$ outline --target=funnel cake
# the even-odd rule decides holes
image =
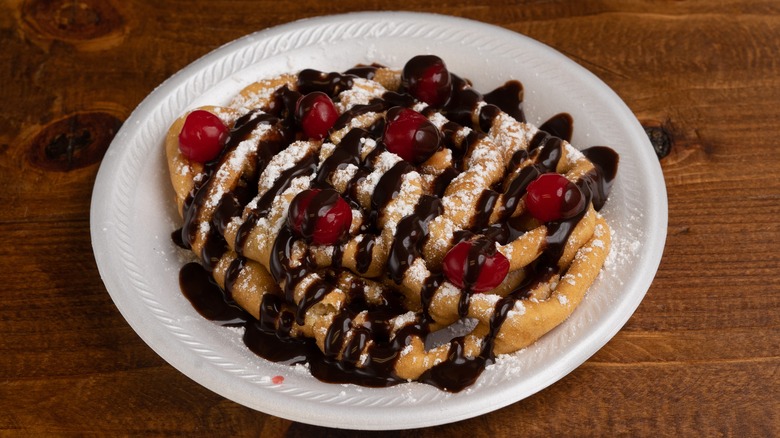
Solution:
[[[266,359],[288,363],[307,363],[313,375],[323,381],[382,386],[416,380],[453,392],[467,388],[497,356],[521,350],[564,321],[578,305],[602,268],[610,247],[610,228],[598,212],[606,200],[617,169],[618,156],[610,148],[598,146],[579,151],[570,145],[571,119],[561,114],[538,129],[524,120],[521,83],[513,80],[483,96],[468,81],[449,72],[440,58],[418,55],[399,71],[377,65],[356,67],[339,74],[309,70],[259,81],[244,88],[226,107],[206,106],[184,114],[171,125],[165,144],[171,180],[183,224],[173,237],[199,258],[179,275],[184,292],[206,317],[198,288],[209,288],[208,281],[193,282],[193,276],[213,279],[226,302],[242,308],[237,314],[245,328],[244,341],[250,349]],[[214,144],[220,145],[216,156],[210,156]]]

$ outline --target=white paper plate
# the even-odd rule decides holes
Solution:
[[[299,21],[252,34],[226,45],[201,58],[167,80],[139,105],[114,139],[102,163],[94,189],[91,214],[91,231],[96,261],[108,291],[124,317],[144,341],[173,366],[206,388],[244,405],[283,418],[323,426],[358,429],[402,429],[448,423],[486,413],[522,399],[557,381],[590,357],[620,329],[640,303],[655,274],[665,242],[667,218],[666,192],[660,167],[642,127],[619,97],[595,76],[547,46],[505,29],[463,19],[425,14],[388,12],[347,14]],[[605,270],[571,318],[531,347],[503,359],[486,370],[474,386],[454,395],[423,384],[411,383],[384,389],[322,383],[310,376],[304,367],[289,367],[264,361],[245,349],[238,330],[223,328],[200,317],[179,291],[178,271],[183,262],[181,252],[171,243],[170,232],[179,226],[164,160],[163,140],[169,124],[185,110],[203,104],[225,104],[237,90],[259,78],[308,67],[339,72],[359,63],[375,62],[399,68],[415,54],[439,54],[454,73],[471,79],[478,90],[487,92],[511,79],[519,79],[526,89],[525,110],[530,122],[539,124],[558,112],[569,112],[575,121],[574,146],[611,145],[621,156],[619,173],[610,199],[602,211],[614,230],[614,248]],[[282,384],[273,384],[271,376],[284,376]]]

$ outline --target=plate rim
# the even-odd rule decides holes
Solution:
[[[90,229],[95,257],[101,277],[118,309],[134,330],[155,352],[175,368],[199,384],[222,396],[263,412],[296,421],[331,427],[380,430],[405,429],[449,423],[480,415],[508,405],[539,391],[565,376],[602,348],[625,324],[639,305],[650,286],[660,263],[666,238],[668,211],[666,192],[660,165],[641,126],[625,103],[600,79],[553,48],[519,33],[497,26],[468,19],[428,13],[388,11],[384,12],[356,12],[302,19],[249,34],[219,47],[191,63],[167,79],[146,97],[131,114],[118,132],[101,165],[97,175],[90,208]],[[101,209],[100,205],[110,205],[109,192],[97,190],[98,184],[108,180],[122,162],[118,157],[133,151],[122,150],[123,140],[131,133],[141,114],[156,105],[154,99],[168,94],[183,82],[215,61],[259,39],[269,38],[314,24],[356,22],[370,18],[382,17],[423,22],[433,20],[503,33],[508,39],[517,39],[561,58],[565,64],[575,65],[587,79],[602,88],[623,116],[627,116],[632,137],[636,137],[638,142],[646,144],[647,157],[655,164],[650,166],[649,172],[653,173],[656,181],[660,178],[662,189],[654,199],[656,203],[650,211],[653,216],[648,220],[659,226],[657,239],[647,242],[649,262],[644,265],[649,269],[632,278],[635,283],[645,284],[643,292],[619,303],[620,312],[614,311],[612,325],[602,324],[597,332],[604,342],[589,343],[590,348],[576,350],[576,360],[570,361],[547,380],[516,399],[498,397],[505,391],[498,391],[491,403],[484,403],[480,409],[469,410],[461,409],[448,415],[419,416],[402,426],[381,423],[373,424],[333,424],[306,409],[292,408],[285,403],[261,409],[241,398],[227,395],[221,381],[202,376],[192,377],[192,367],[183,364],[162,347],[167,343],[161,333],[149,333],[144,326],[146,321],[130,311],[129,297],[117,292],[125,280],[110,268],[107,255],[111,254],[106,229],[114,225],[114,219]],[[300,405],[304,400],[295,399],[293,405]]]

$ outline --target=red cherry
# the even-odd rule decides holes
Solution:
[[[334,189],[308,189],[295,196],[290,205],[288,212],[288,223],[292,230],[309,242],[318,245],[330,245],[339,241],[349,230],[352,220],[352,212],[348,204]]]
[[[322,92],[316,91],[300,97],[297,102],[295,115],[305,135],[312,139],[319,140],[323,139],[339,117],[339,113],[330,97]]]
[[[216,115],[204,110],[195,110],[188,114],[179,135],[179,151],[187,158],[197,162],[204,163],[213,160],[218,157],[229,135],[227,126]]]
[[[526,206],[533,217],[540,221],[545,222],[571,218],[584,210],[586,202],[581,190],[564,176],[556,173],[545,173],[538,177],[527,186]]]
[[[434,107],[440,107],[447,103],[450,97],[452,90],[452,85],[451,76],[442,59],[433,55],[419,55],[409,60],[403,69],[401,79],[403,87],[407,89],[412,96]]]
[[[496,288],[505,278],[509,270],[509,261],[504,255],[496,250],[495,242],[488,239],[479,238],[471,241],[463,241],[454,246],[446,255],[443,262],[443,271],[450,282],[462,289],[466,288],[474,292],[484,292]]]
[[[387,122],[383,138],[383,142],[389,151],[395,153],[403,159],[418,165],[427,160],[439,147],[441,135],[438,129],[423,115],[413,110],[399,107],[393,107],[387,113]]]

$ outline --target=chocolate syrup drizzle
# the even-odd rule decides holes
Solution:
[[[400,293],[392,287],[383,288],[379,304],[367,305],[364,282],[356,278],[351,284],[346,305],[330,325],[322,352],[312,340],[290,336],[295,323],[303,325],[306,312],[331,292],[343,271],[341,267],[342,245],[335,244],[332,267],[318,269],[310,253],[296,266],[290,267],[291,251],[298,237],[285,224],[274,240],[269,272],[282,287],[282,294],[264,293],[257,321],[232,302],[232,287],[247,262],[241,254],[248,236],[259,219],[268,215],[274,198],[286,189],[294,177],[313,174],[312,187],[328,190],[313,198],[308,208],[317,210],[333,202],[329,177],[337,170],[353,164],[358,168],[342,196],[353,208],[363,210],[362,237],[355,258],[358,273],[365,273],[373,260],[373,250],[381,232],[377,225],[386,206],[399,192],[404,175],[416,169],[413,165],[401,160],[381,177],[371,197],[371,207],[365,210],[357,200],[357,185],[373,171],[376,158],[386,149],[381,141],[385,121],[382,117],[368,129],[351,129],[329,157],[320,163],[316,154],[307,155],[284,171],[250,211],[243,213],[247,204],[258,195],[255,182],[272,157],[300,137],[294,118],[295,103],[301,94],[321,90],[336,100],[339,93],[352,87],[356,77],[372,78],[379,66],[358,66],[343,73],[326,73],[308,69],[299,73],[295,92],[285,86],[276,91],[270,107],[250,112],[237,119],[221,157],[207,165],[185,202],[183,228],[172,235],[175,242],[185,248],[191,248],[211,177],[226,156],[260,124],[270,124],[274,133],[256,145],[253,164],[244,172],[237,187],[224,195],[218,205],[200,255],[201,263],[189,263],[179,272],[182,291],[204,318],[231,324],[241,321],[245,328],[244,341],[251,351],[269,360],[289,364],[308,363],[313,376],[324,381],[382,387],[404,382],[393,371],[400,353],[416,336],[425,339],[430,331],[429,305],[437,288],[446,280],[441,272],[433,272],[425,281],[420,296],[422,309],[414,323],[408,324],[391,336],[391,319],[405,312]],[[485,136],[501,111],[521,121],[526,121],[522,108],[523,88],[519,81],[511,81],[483,96],[471,87],[469,81],[452,74],[452,94],[440,111],[450,120],[441,129],[441,147],[450,148],[455,162],[435,180],[435,193],[421,197],[412,214],[400,219],[386,265],[387,277],[398,285],[420,252],[428,236],[428,224],[443,212],[441,197],[447,185],[463,170],[463,159],[474,144]],[[487,253],[495,250],[495,243],[506,244],[523,234],[522,217],[512,217],[529,184],[541,173],[554,171],[563,153],[563,140],[570,141],[573,127],[569,114],[558,114],[542,125],[527,150],[516,151],[505,170],[505,183],[483,191],[477,203],[477,211],[468,229],[456,233],[453,244],[460,240],[473,239],[458,314],[467,315],[471,290]],[[471,359],[465,355],[464,336],[451,339],[448,359],[425,372],[419,380],[454,393],[474,383],[486,365],[494,362],[493,343],[509,311],[538,284],[557,274],[557,261],[572,230],[585,213],[585,209],[573,217],[547,224],[548,232],[543,256],[527,269],[526,282],[498,301],[479,355]],[[617,170],[618,155],[608,147],[596,146],[582,151],[596,166],[576,184],[597,210],[604,205]],[[353,117],[369,112],[382,112],[396,106],[411,107],[417,102],[403,90],[388,92],[364,105],[357,105],[340,116],[333,129],[345,128]],[[238,256],[227,269],[224,290],[217,287],[209,274],[228,247],[222,235],[231,219],[246,214],[234,240]],[[292,294],[299,282],[314,271],[319,277],[308,285],[302,298],[296,301]],[[366,138],[377,141],[374,150],[361,160],[361,144]],[[497,224],[489,222],[501,194],[504,200]],[[472,132],[459,142],[455,134],[465,126]],[[536,161],[517,172],[517,168],[532,156]],[[358,324],[353,321],[363,309],[366,321]],[[483,101],[487,103],[477,113],[476,108]]]

